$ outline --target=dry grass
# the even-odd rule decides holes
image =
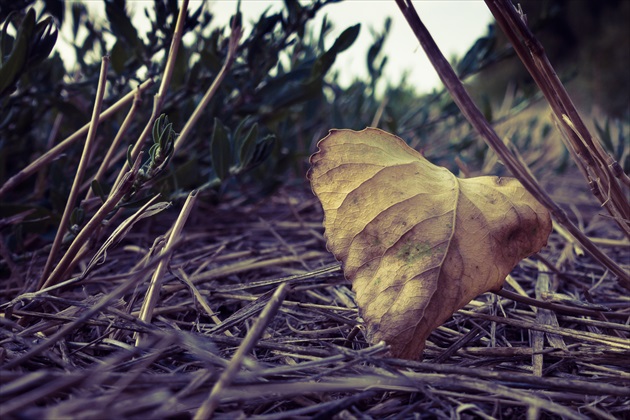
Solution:
[[[430,335],[422,362],[389,358],[385,343],[366,344],[353,293],[323,241],[320,208],[306,186],[284,190],[252,205],[237,197],[215,207],[194,194],[183,211],[157,203],[121,222],[112,218],[101,232],[98,212],[78,234],[96,238],[100,233],[110,235],[109,241],[78,240],[60,249],[65,255],[43,290],[37,286],[51,248],[43,245],[34,251],[13,256],[0,239],[0,263],[5,274],[0,287],[0,416],[4,419],[48,419],[261,418],[377,419],[436,418],[630,418],[630,301],[621,281],[628,276],[627,218],[624,197],[598,204],[578,175],[573,173],[561,178],[549,178],[538,199],[547,199],[558,221],[546,250],[520,263],[509,276],[504,290],[476,298]],[[140,138],[144,140],[158,115],[171,74],[166,70],[152,116]],[[38,160],[0,188],[0,196],[45,162]],[[506,152],[503,160],[515,159],[495,133],[494,146]],[[26,213],[0,221],[0,228],[21,222]],[[568,137],[584,141],[579,123],[575,131],[565,130]],[[233,27],[232,48],[235,52],[240,32]],[[576,124],[558,113],[558,124]],[[593,182],[609,182],[613,177],[589,178]],[[581,167],[591,174],[602,168]],[[186,15],[185,1],[178,22]],[[523,165],[521,179],[530,175]],[[519,170],[521,163],[515,160],[511,166]],[[105,204],[99,212],[110,212]]]
[[[320,207],[307,189],[283,191],[253,206],[235,200],[214,208],[199,199],[181,235],[162,279],[161,294],[150,325],[138,320],[149,280],[164,253],[153,254],[153,247],[168,231],[178,214],[173,210],[137,223],[117,246],[109,249],[104,262],[83,279],[79,268],[72,277],[81,279],[46,292],[20,295],[45,262],[46,252],[37,252],[11,260],[11,277],[2,281],[1,374],[2,418],[94,418],[232,418],[400,418],[623,418],[630,415],[630,301],[613,277],[587,256],[581,256],[581,248],[555,231],[542,255],[523,261],[512,273],[504,292],[481,295],[430,336],[422,363],[388,358],[385,344],[367,345],[350,288],[322,240]],[[576,220],[588,235],[608,238],[608,245],[601,245],[612,259],[627,264],[628,242],[611,240],[612,223],[587,194],[580,194],[573,177],[565,177],[565,184],[554,182],[557,202],[569,201]],[[147,338],[140,347],[134,347],[136,332]]]

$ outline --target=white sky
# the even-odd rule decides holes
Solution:
[[[365,79],[367,75],[366,57],[367,52],[373,41],[370,28],[381,33],[386,16],[393,18],[391,28],[381,53],[389,57],[385,69],[385,78],[395,84],[401,77],[404,71],[409,71],[408,82],[420,92],[427,92],[439,86],[440,81],[417,41],[394,0],[346,0],[340,3],[330,4],[324,7],[312,25],[313,30],[318,33],[323,15],[328,15],[328,19],[333,25],[333,29],[327,38],[327,48],[344,29],[361,22],[361,29],[358,39],[350,48],[339,55],[332,71],[339,71],[341,85],[345,85],[357,77]],[[413,4],[444,55],[449,59],[453,56],[461,57],[478,37],[485,34],[492,17],[483,0],[415,0]],[[256,19],[270,6],[272,11],[282,9],[284,2],[280,0],[242,0],[242,9],[245,25]],[[236,9],[236,0],[208,0],[210,9],[215,16],[216,25],[225,25]],[[138,28],[139,36],[147,30],[140,27],[144,16],[143,7],[151,7],[154,1],[140,0],[128,0],[128,4],[134,10],[133,19]],[[104,16],[104,8],[102,0],[88,0],[84,2],[98,15]],[[190,0],[189,10],[196,10],[201,2],[197,0]],[[249,32],[247,25],[245,35]]]
[[[342,84],[349,83],[356,77],[367,78],[366,54],[373,41],[370,28],[381,33],[386,16],[393,18],[391,28],[381,53],[389,57],[384,72],[387,79],[395,83],[407,69],[410,73],[407,81],[420,92],[429,91],[442,84],[394,0],[346,0],[340,3],[330,4],[322,9],[314,27],[318,31],[324,14],[328,15],[329,21],[333,23],[333,30],[328,36],[328,48],[344,29],[361,22],[361,33],[353,46],[339,55],[333,69],[339,71]],[[443,54],[449,59],[454,55],[461,57],[465,54],[479,36],[485,35],[492,16],[483,0],[422,0],[412,1],[421,19],[427,27]],[[242,10],[245,22],[255,19],[270,5],[276,10],[283,7],[283,0],[242,0]],[[234,12],[235,0],[215,0],[210,8],[218,21],[226,22]],[[199,2],[191,1],[191,7],[196,8]]]

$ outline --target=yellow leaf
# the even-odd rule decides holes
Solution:
[[[346,278],[352,282],[368,339],[374,343],[383,340],[388,343],[394,356],[411,359],[420,358],[427,336],[456,311],[480,294],[501,288],[505,278],[521,259],[538,251],[544,246],[551,231],[551,221],[548,211],[514,178],[484,177],[459,179],[446,169],[432,164],[398,137],[373,127],[362,131],[334,130],[318,143],[319,151],[310,157],[311,167],[308,174],[314,192],[321,202],[325,214],[324,224],[327,247],[343,265]]]

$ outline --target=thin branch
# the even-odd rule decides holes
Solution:
[[[159,116],[163,106],[174,68],[180,43],[183,35],[184,25],[187,14],[189,0],[183,0],[179,13],[164,72],[163,71],[162,80],[158,93],[154,96],[154,100],[152,114],[139,137],[136,141],[130,154],[130,160],[134,162],[144,146],[145,140],[151,131],[155,121]],[[113,185],[115,185],[119,183],[125,171],[124,165]]]
[[[74,258],[80,251],[89,238],[100,225],[107,216],[130,190],[136,177],[140,164],[140,159],[136,159],[134,166],[123,178],[121,183],[115,188],[106,201],[80,232],[76,237],[50,276],[46,281],[38,290],[56,284],[64,273],[70,269],[78,261]]]
[[[106,155],[93,179],[99,182],[102,182],[106,172],[112,164],[112,158],[122,141],[136,114],[138,107],[142,101],[139,89],[137,89],[135,93],[132,105],[119,130],[109,148]],[[90,199],[94,194],[92,189],[89,189],[86,196],[85,200]]]
[[[68,199],[49,255],[37,288],[39,289],[45,284],[54,262],[61,247],[63,239],[67,230],[71,215],[75,207],[80,190],[81,184],[88,166],[93,142],[96,136],[107,79],[106,80],[109,62],[109,56],[103,56],[102,62],[92,117],[82,154]]]
[[[470,97],[452,68],[437,46],[426,28],[420,19],[410,0],[395,0],[398,5],[442,81],[463,114],[484,140],[501,158],[504,164],[511,172],[536,199],[547,208],[556,220],[568,230],[593,257],[617,276],[621,285],[630,290],[630,275],[588,239],[570,220],[566,214],[551,198],[542,188],[530,173],[512,153],[499,137]]]
[[[590,134],[567,92],[548,59],[541,44],[534,36],[527,26],[522,16],[512,4],[510,0],[484,0],[499,25],[510,41],[519,57],[547,99],[563,130],[578,156],[585,163],[587,170],[587,182],[598,184],[598,189],[594,190],[594,194],[602,204],[615,219],[626,235],[630,237],[630,206],[615,178],[624,179],[620,166],[602,148],[598,139]]]
[[[189,119],[188,120],[182,130],[174,145],[174,153],[176,153],[190,133],[210,101],[214,96],[232,65],[236,57],[236,54],[242,33],[242,28],[237,26],[233,26],[229,41],[227,56],[225,62],[211,85]]]

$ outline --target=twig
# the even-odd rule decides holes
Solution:
[[[140,90],[136,88],[132,105],[119,130],[109,148],[106,155],[101,164],[94,178],[97,182],[102,182],[104,178],[105,173],[111,165],[112,158],[123,139],[134,118],[139,105],[142,102]],[[94,191],[90,188],[87,193],[85,201],[94,196]]]
[[[139,276],[133,281],[128,281],[124,282],[102,298],[96,304],[82,312],[80,316],[74,321],[63,326],[54,334],[47,339],[30,348],[27,352],[13,359],[9,362],[3,365],[3,369],[9,370],[19,366],[26,361],[39,355],[60,340],[74,329],[79,327],[90,320],[94,315],[107,307],[111,301],[117,299],[131,289],[136,286],[137,281],[143,277]]]
[[[549,334],[553,334],[587,342],[608,345],[608,346],[625,350],[630,350],[630,342],[626,339],[583,331],[578,331],[567,328],[554,327],[547,325],[529,321],[512,319],[464,310],[460,310],[457,312],[474,318],[478,318],[512,326],[518,328],[544,332]]]
[[[208,315],[217,326],[220,326],[223,322],[217,315],[217,313],[210,306],[207,300],[193,283],[183,269],[181,267],[177,269],[177,274],[174,275],[187,285],[194,297],[195,302],[198,302]],[[233,336],[229,329],[224,332],[228,336]]]
[[[152,314],[159,297],[163,275],[170,260],[165,258],[160,261],[152,278],[144,301],[140,312],[139,319],[147,324],[151,322]],[[179,239],[184,226],[196,201],[197,191],[192,191],[183,206],[181,211],[172,228],[164,249],[160,252],[167,253],[172,249]],[[146,341],[147,337],[140,334],[136,336],[136,346],[140,346]]]
[[[213,98],[222,82],[229,71],[236,57],[236,54],[242,33],[242,28],[238,26],[233,26],[229,41],[227,56],[223,65],[216,77],[189,119],[188,120],[182,130],[174,145],[174,153],[176,153],[184,142],[201,116],[211,99]],[[236,22],[235,18],[232,23]]]
[[[590,309],[567,306],[551,302],[547,302],[524,296],[518,294],[504,289],[502,289],[493,293],[508,299],[535,307],[542,308],[566,314],[589,316],[597,318],[601,318],[603,314],[607,318],[626,320],[630,317],[630,315],[611,312],[604,312]]]
[[[554,218],[568,230],[584,247],[593,257],[617,276],[621,285],[630,290],[630,274],[624,270],[614,261],[589,240],[570,220],[566,214],[540,186],[530,173],[510,151],[484,117],[480,110],[472,100],[452,68],[435,43],[427,29],[421,21],[410,0],[395,0],[441,79],[461,111],[471,124],[485,141],[501,158],[504,164],[532,195],[551,212]]]
[[[242,364],[245,356],[251,351],[262,335],[267,326],[275,316],[283,301],[289,289],[289,285],[283,282],[276,290],[236,352],[227,368],[223,372],[218,380],[213,387],[208,397],[199,408],[195,414],[194,420],[202,420],[210,418],[219,404],[222,391],[232,383]]]
[[[96,136],[104,93],[107,80],[106,78],[109,64],[109,56],[103,56],[101,68],[92,117],[82,154],[66,205],[53,244],[37,287],[38,290],[45,284],[51,284],[46,281],[56,259],[64,237],[80,191],[80,187],[89,162],[93,142]]]
[[[180,9],[172,41],[170,47],[166,65],[162,76],[162,80],[158,92],[154,97],[153,107],[151,116],[147,122],[142,132],[136,141],[130,154],[131,161],[135,161],[144,146],[145,140],[151,131],[155,121],[158,117],[162,109],[173,72],[181,39],[183,35],[184,26],[188,8],[189,0],[183,0]],[[124,164],[113,185],[119,184],[125,170]]]
[[[544,94],[559,122],[579,157],[584,161],[587,169],[587,181],[598,186],[594,194],[615,219],[627,236],[630,236],[630,205],[614,178],[626,182],[627,178],[620,166],[612,157],[605,152],[596,138],[591,135],[545,54],[543,47],[528,28],[522,16],[509,0],[484,0],[499,25],[510,41],[519,57]]]
[[[131,188],[137,173],[140,166],[140,159],[137,159],[132,169],[123,177],[122,181],[116,188],[101,207],[79,233],[74,240],[47,280],[38,289],[42,289],[56,284],[64,273],[72,267],[72,263],[76,262],[74,258],[78,252],[82,249],[84,244],[107,216],[127,193]]]

